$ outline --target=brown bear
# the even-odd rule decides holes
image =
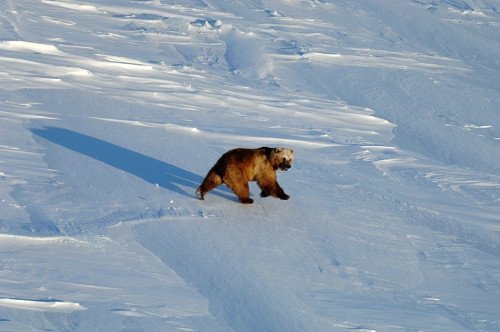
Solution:
[[[206,193],[216,187],[224,183],[235,193],[241,203],[248,204],[254,203],[250,196],[248,181],[256,181],[261,190],[261,197],[271,196],[285,200],[289,199],[289,195],[285,193],[278,183],[276,177],[276,170],[279,169],[286,171],[290,168],[294,158],[293,150],[288,148],[276,148],[263,147],[254,149],[237,148],[224,153],[210,170],[196,192],[199,199],[203,200]]]

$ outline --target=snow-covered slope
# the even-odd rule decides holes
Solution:
[[[402,1],[242,0],[113,1],[109,0],[2,0],[0,10],[0,331],[190,331],[344,331],[353,330],[500,331],[500,202],[500,88],[500,2],[496,0],[406,0]],[[257,185],[251,184],[254,205],[240,205],[232,192],[223,185],[200,201],[193,194],[208,170],[224,151],[236,147],[284,146],[294,148],[297,160],[290,171],[279,174],[279,182],[292,199],[288,201],[259,197]]]

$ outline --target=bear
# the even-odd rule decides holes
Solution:
[[[252,204],[253,200],[250,196],[249,186],[248,181],[256,181],[261,190],[260,197],[272,196],[284,200],[288,200],[290,196],[286,194],[277,181],[276,176],[276,169],[286,171],[291,168],[292,163],[294,159],[294,153],[292,149],[286,148],[279,148],[261,147],[256,149],[244,148],[237,148],[230,150],[223,154],[209,171],[201,184],[197,189],[196,194],[199,199],[203,200],[206,193],[218,186],[224,183],[235,193],[241,203],[246,204]]]

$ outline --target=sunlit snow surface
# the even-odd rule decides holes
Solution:
[[[500,331],[500,61],[500,0],[378,1],[277,0],[259,1],[180,0],[176,1],[48,0],[2,0],[0,4],[0,331],[435,331]],[[291,200],[260,198],[258,186],[250,185],[254,204],[242,205],[224,185],[197,200],[195,190],[219,156],[233,147],[286,146],[295,150],[295,165],[287,172],[280,172],[277,179]]]

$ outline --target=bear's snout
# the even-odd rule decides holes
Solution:
[[[279,167],[281,170],[286,171],[291,168],[291,161],[289,160],[283,160],[279,165]]]

